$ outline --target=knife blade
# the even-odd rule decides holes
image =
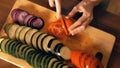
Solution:
[[[64,18],[62,17],[61,16],[61,21],[62,27],[64,30],[66,35],[69,35],[70,34],[68,30],[67,24]]]

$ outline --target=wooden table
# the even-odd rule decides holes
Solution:
[[[117,39],[114,47],[112,52],[111,57],[109,61],[108,68],[116,68],[120,67],[119,62],[120,64],[120,60],[119,56],[120,58],[119,52],[120,54],[119,48],[120,50],[120,34],[119,36],[120,32],[119,33],[120,29],[120,26],[119,28],[120,22],[120,17],[113,14],[109,13],[105,11],[100,11],[102,10],[98,11],[99,12],[95,13],[95,20],[94,21],[98,23],[91,23],[91,25],[103,30],[115,35]],[[30,0],[36,3],[41,3],[43,6],[45,2],[44,1],[40,2],[38,1],[40,0]],[[10,9],[12,6],[11,4],[5,4],[10,6],[9,7],[9,8],[8,8],[5,10],[10,11]],[[2,14],[8,15],[6,13],[6,12],[0,12]],[[4,21],[7,19],[3,18],[4,19],[0,19]],[[8,11],[7,13],[9,13]],[[12,3],[13,5],[13,2]]]

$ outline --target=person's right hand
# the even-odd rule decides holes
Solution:
[[[56,7],[56,9],[57,15],[56,16],[58,20],[62,15],[61,14],[61,4],[60,0],[48,0],[49,2],[50,7]]]

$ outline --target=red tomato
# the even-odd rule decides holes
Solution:
[[[57,21],[50,23],[48,27],[47,26],[47,30],[48,34],[52,35],[59,39],[63,39],[67,37],[69,35],[68,28],[72,23],[72,20],[64,18],[66,26],[66,27],[67,28],[63,28],[63,25],[65,27],[65,25],[63,23],[62,18],[58,19]]]

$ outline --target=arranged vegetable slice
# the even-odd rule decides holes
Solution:
[[[22,26],[18,27],[15,33],[15,35],[16,39],[20,41],[19,34],[20,36],[20,31],[26,26]]]
[[[67,66],[66,64],[62,63],[62,61],[59,61],[53,54],[49,54],[45,52],[41,51],[37,51],[33,48],[30,46],[20,43],[20,42],[9,39],[3,39],[1,43],[0,41],[0,47],[2,48],[2,52],[4,49],[4,52],[8,53],[18,58],[20,58],[24,59],[31,65],[35,68],[55,68],[53,67],[57,68],[61,68],[66,65]]]
[[[23,43],[24,43],[33,47],[37,50],[39,50],[49,53],[55,54],[60,57],[61,57],[66,60],[69,60],[70,58],[70,53],[71,53],[70,49],[62,44],[59,40],[55,39],[56,38],[52,36],[47,34],[48,33],[40,32],[36,29],[31,29],[33,28],[23,26],[19,26],[16,30],[14,29],[8,30],[10,31],[14,31],[15,33],[14,32],[16,39],[17,37],[17,40],[22,42]],[[13,24],[9,29],[13,26],[18,24]]]
[[[22,29],[21,30],[19,33],[19,38],[22,43],[25,43],[25,36],[27,32],[32,28],[29,27],[25,27]]]
[[[37,29],[41,29],[44,25],[44,20],[40,17],[38,17],[27,12],[27,11],[17,8],[15,9],[13,9],[11,13],[11,18],[12,16],[13,22],[14,20],[17,24],[31,27]]]
[[[1,43],[1,50],[2,52],[6,52],[5,47],[6,49],[6,43],[10,40],[8,39],[4,39]]]
[[[37,43],[40,50],[41,49],[43,52],[44,50],[42,47],[42,39],[46,36],[48,35],[44,33],[45,34],[39,35],[38,41],[37,39]]]
[[[14,24],[6,24],[6,26],[4,28],[5,31],[8,35],[8,32],[9,28]]]
[[[85,67],[90,68],[103,68],[103,66],[101,62],[94,56],[86,52],[78,51],[72,51],[71,56],[71,60],[74,65],[78,68],[87,68]]]
[[[37,32],[39,30],[34,29],[30,29],[30,30],[26,32],[25,36],[25,40],[26,44],[31,45],[32,47],[32,43],[31,42],[33,34]]]
[[[48,46],[51,41],[52,40],[56,39],[52,36],[47,35],[43,38],[42,45],[43,49],[47,52],[48,52]]]
[[[14,24],[10,27],[9,28],[7,31],[9,32],[7,32],[9,37],[10,38],[15,40],[16,39],[15,34],[16,31],[19,26],[19,25]]]
[[[43,34],[42,32],[38,32],[34,33],[31,39],[32,40],[32,44],[35,49],[39,50],[38,45],[38,40],[39,36]]]

